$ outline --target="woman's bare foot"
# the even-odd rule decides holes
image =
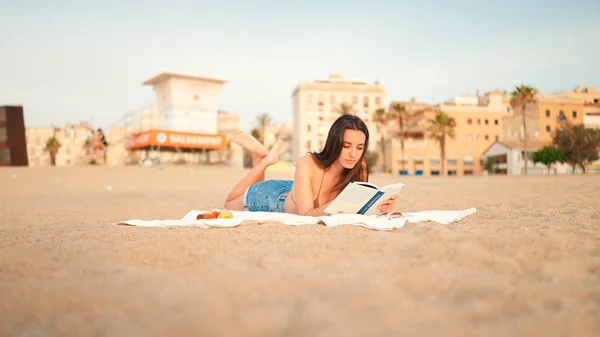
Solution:
[[[263,160],[265,160],[268,166],[276,163],[279,159],[279,156],[285,152],[287,148],[287,144],[282,140],[278,140],[268,153],[264,158]]]
[[[241,130],[233,133],[228,137],[230,141],[235,143],[248,150],[251,154],[255,165],[267,155],[269,151],[255,138],[249,133]]]

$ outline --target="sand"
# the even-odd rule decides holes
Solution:
[[[296,227],[273,223],[261,225],[250,223],[231,229],[173,228],[144,228],[112,225],[126,219],[180,218],[190,210],[220,207],[229,189],[245,170],[219,167],[126,167],[120,168],[74,167],[66,168],[1,168],[0,173],[0,336],[352,336],[598,336],[600,322],[600,175],[509,177],[372,177],[371,182],[382,184],[401,181],[407,184],[399,199],[398,210],[409,211],[478,207],[477,213],[451,225],[411,224],[392,232],[378,232],[354,226],[330,228],[318,225]],[[288,173],[270,173],[271,178],[292,178]]]

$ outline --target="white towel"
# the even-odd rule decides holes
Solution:
[[[135,219],[120,222],[116,224],[125,225],[151,227],[194,226],[206,228],[219,227],[235,227],[239,225],[244,221],[273,222],[279,222],[290,225],[324,224],[325,226],[332,227],[342,225],[356,225],[375,230],[391,230],[403,227],[406,222],[415,223],[430,221],[436,222],[442,224],[448,224],[460,220],[466,216],[476,212],[476,208],[454,211],[448,210],[424,211],[423,212],[403,213],[402,217],[389,219],[382,217],[378,218],[374,215],[340,214],[329,216],[312,217],[284,213],[232,211],[234,217],[229,219],[224,219],[196,220],[197,216],[207,211],[198,211],[194,210],[189,212],[182,218],[178,220],[141,220]]]

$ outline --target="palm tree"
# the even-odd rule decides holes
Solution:
[[[405,163],[404,159],[405,145],[404,141],[405,137],[405,129],[406,121],[410,115],[403,104],[396,104],[392,107],[394,111],[391,114],[391,118],[397,118],[399,121],[399,135],[401,147],[401,153],[402,157],[401,166],[401,174],[403,175],[405,171]]]
[[[53,136],[47,140],[45,149],[44,150],[48,152],[51,160],[51,164],[52,166],[56,166],[56,156],[61,146],[61,144],[56,137],[57,136]]]
[[[445,166],[446,152],[445,154],[446,146],[446,136],[451,138],[455,138],[455,133],[454,128],[456,127],[456,123],[454,119],[445,113],[440,110],[436,115],[433,120],[429,120],[429,125],[427,130],[430,134],[438,143],[439,141],[441,158],[442,170],[442,175],[445,175]]]
[[[537,89],[522,84],[520,87],[516,87],[511,94],[511,104],[514,110],[515,107],[521,107],[521,110],[523,126],[524,135],[523,136],[524,158],[524,174],[527,175],[528,158],[527,141],[526,114],[526,108],[529,103],[533,104],[536,100],[536,96],[538,93]]]
[[[335,108],[335,111],[339,113],[340,115],[349,114],[353,114],[355,113],[352,105],[348,103],[343,102],[338,106],[340,107]]]
[[[271,119],[270,115],[268,113],[265,113],[261,114],[257,117],[260,128],[261,136],[263,145],[267,148],[266,139],[266,130],[270,125],[272,120]]]
[[[383,171],[386,172],[387,170],[387,163],[385,149],[385,131],[389,120],[393,118],[392,114],[387,113],[385,109],[381,108],[376,110],[373,116],[373,121],[376,125],[378,132],[381,136],[380,141],[381,150],[383,161]]]

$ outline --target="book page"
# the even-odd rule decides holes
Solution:
[[[365,214],[370,215],[376,214],[379,212],[378,209],[379,205],[386,200],[393,196],[398,194],[404,186],[404,184],[400,183],[395,183],[397,184],[393,184],[387,185],[382,188],[382,192],[384,192],[384,193],[379,200],[378,200],[369,208]]]
[[[399,193],[404,186],[404,184],[400,183],[394,183],[396,184],[392,184],[384,186],[381,190],[387,194],[391,193],[393,195]]]
[[[324,211],[331,214],[346,213],[356,214],[373,196],[380,191],[371,187],[364,186],[354,183],[349,183],[346,187],[331,203]]]

